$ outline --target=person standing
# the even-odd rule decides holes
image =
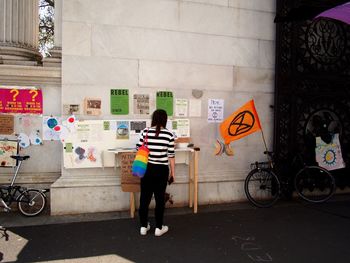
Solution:
[[[148,220],[148,215],[149,205],[154,194],[156,206],[155,207],[155,219],[156,225],[155,232],[155,236],[161,236],[167,232],[169,228],[163,224],[163,220],[165,207],[165,193],[168,180],[174,180],[175,172],[175,162],[174,139],[173,133],[166,129],[167,118],[168,118],[166,111],[160,109],[153,111],[152,118],[151,128],[145,128],[141,133],[139,142],[137,144],[137,149],[141,146],[145,140],[150,151],[149,154],[146,172],[143,178],[141,178],[141,190],[139,211],[140,225],[140,234],[145,236],[150,229],[150,224]],[[170,174],[169,171],[169,165],[170,167]]]

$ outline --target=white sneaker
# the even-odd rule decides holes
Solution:
[[[142,235],[146,235],[148,231],[149,231],[151,227],[150,228],[150,223],[148,223],[147,228],[145,227],[141,227],[140,230],[140,234]]]
[[[155,236],[161,236],[167,232],[168,232],[169,229],[168,226],[164,226],[164,224],[161,229],[157,228],[155,230]]]

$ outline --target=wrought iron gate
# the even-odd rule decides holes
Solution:
[[[276,17],[277,22],[276,41],[275,109],[275,129],[274,148],[279,164],[283,166],[295,152],[301,152],[308,161],[312,162],[315,154],[315,146],[312,141],[312,137],[322,136],[322,130],[327,134],[339,133],[342,155],[347,167],[350,167],[350,25],[331,19],[313,19],[315,10],[327,9],[347,1],[278,0],[277,4]],[[339,187],[350,186],[350,173],[346,168],[334,172],[337,176],[337,183]]]

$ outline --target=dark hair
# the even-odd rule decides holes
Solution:
[[[166,111],[161,109],[158,109],[154,111],[152,115],[152,119],[151,126],[156,126],[156,137],[158,137],[161,127],[166,127],[167,119],[168,116],[167,115]]]

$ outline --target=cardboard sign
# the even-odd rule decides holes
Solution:
[[[132,175],[132,164],[135,158],[136,153],[134,152],[126,152],[122,153],[119,153],[120,166],[121,180],[122,191],[125,192],[140,192],[140,178],[136,177]]]
[[[14,116],[12,115],[0,115],[0,134],[5,135],[9,135],[14,133]]]

